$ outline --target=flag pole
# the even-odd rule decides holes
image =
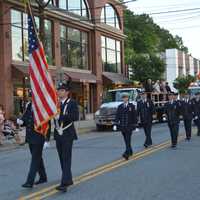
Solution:
[[[33,22],[33,27],[36,34],[37,39],[41,44],[40,40],[36,25],[33,13],[31,6],[30,0],[27,1],[28,11],[28,15],[29,13],[31,17]]]

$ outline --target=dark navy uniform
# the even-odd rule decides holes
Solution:
[[[191,139],[192,125],[192,121],[194,114],[193,106],[193,102],[191,100],[187,99],[180,101],[181,105],[181,114],[183,117],[185,130],[186,132],[186,139],[189,140]]]
[[[61,112],[58,121],[57,119],[57,124],[54,125],[57,127],[58,125],[63,127],[63,129],[68,126],[69,126],[67,129],[63,130],[63,134],[61,136],[59,133],[56,127],[54,133],[54,135],[56,142],[56,146],[58,153],[62,170],[61,187],[67,187],[73,184],[71,168],[72,152],[73,140],[77,140],[77,136],[75,128],[73,122],[78,120],[79,119],[79,115],[77,103],[73,100],[71,99],[67,99],[60,107]]]
[[[200,100],[193,99],[192,102],[194,114],[194,122],[197,127],[197,136],[200,136]]]
[[[32,157],[31,159],[31,163],[27,179],[25,186],[25,188],[27,184],[31,187],[34,183],[35,178],[37,173],[38,173],[40,178],[39,180],[41,183],[47,181],[47,177],[46,173],[42,156],[43,146],[45,141],[45,137],[39,133],[37,133],[34,129],[34,121],[33,116],[32,105],[33,104],[29,103],[26,110],[21,119],[24,123],[23,125],[26,127],[26,136],[25,140],[29,145],[30,152]]]
[[[180,102],[178,101],[170,101],[172,102],[167,102],[165,105],[165,112],[167,117],[168,125],[170,130],[172,145],[172,147],[176,147],[177,143],[179,130],[180,118]]]
[[[124,154],[123,153],[123,157],[128,158],[133,153],[131,145],[131,141],[132,131],[136,128],[137,120],[137,113],[135,107],[132,103],[128,103],[126,104],[122,103],[118,108],[117,110],[116,119],[116,123],[119,129],[122,133],[126,147],[126,150]]]
[[[149,100],[140,100],[137,105],[137,110],[138,116],[140,119],[141,124],[144,129],[145,134],[146,138],[144,145],[146,147],[151,146],[152,144],[151,132],[152,128],[153,115],[155,110],[154,105],[152,101],[148,99]]]

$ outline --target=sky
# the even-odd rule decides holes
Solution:
[[[155,23],[159,24],[162,27],[169,30],[173,35],[178,35],[183,38],[184,45],[188,47],[190,54],[194,57],[200,59],[200,0],[143,0],[137,0],[137,1],[126,4],[130,10],[137,14],[147,13],[148,14],[153,14],[151,15],[153,18]],[[186,9],[193,9],[193,10],[181,12],[173,12],[165,14],[160,12],[173,11],[182,10]],[[155,14],[159,13],[161,14]]]

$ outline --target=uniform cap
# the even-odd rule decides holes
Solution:
[[[70,86],[68,84],[61,82],[58,84],[57,90],[59,90],[63,89],[67,91],[71,90],[70,89]]]

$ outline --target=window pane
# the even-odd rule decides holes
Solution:
[[[116,52],[111,50],[107,50],[107,66],[108,64],[107,68],[108,66],[107,70],[110,72],[117,72],[116,65]]]
[[[82,0],[82,16],[87,17],[88,17],[88,14],[86,6],[84,0]]]
[[[84,32],[80,33],[82,34],[82,44],[87,44],[88,42],[88,34]]]
[[[107,39],[107,48],[114,50],[116,49],[115,44],[115,40],[108,38]]]
[[[80,0],[68,0],[68,11],[72,12],[76,14],[81,15],[81,4]]]
[[[22,30],[23,29],[12,26],[12,59],[14,60],[18,60],[22,61],[23,60],[22,51],[23,51],[22,46]]]
[[[103,35],[101,38],[101,45],[102,47],[106,47],[106,42],[105,41],[106,39]]]
[[[70,42],[68,45],[68,50],[69,60],[68,67],[79,68],[81,68],[81,46],[74,42]]]
[[[105,23],[105,7],[102,8],[101,17],[101,22],[104,23]]]
[[[66,41],[67,40],[61,39],[60,43],[61,47],[61,65],[63,66],[67,66],[67,45]]]
[[[15,10],[11,10],[11,21],[12,25],[20,27],[22,26],[21,16],[21,12]]]
[[[110,25],[111,26],[115,27],[115,12],[112,6],[111,6],[107,4],[106,7],[106,24]]]
[[[80,31],[76,29],[68,28],[68,40],[79,42],[80,42]]]
[[[63,9],[67,9],[67,2],[66,4],[67,0],[59,0],[59,8]]]
[[[28,15],[24,13],[23,14],[23,27],[24,29],[28,29]]]
[[[121,53],[119,52],[117,52],[117,71],[120,72],[121,72]]]
[[[61,24],[60,29],[60,37],[66,39],[66,31],[67,31],[65,26],[62,26]]]
[[[82,46],[82,68],[84,69],[88,69],[88,46],[87,45],[88,44]]]
[[[45,41],[44,48],[46,55],[47,63],[49,64],[53,64],[53,56],[52,49],[53,51],[52,40],[52,25],[51,21],[47,20],[45,20]]]
[[[116,42],[117,47],[117,51],[121,51],[121,42],[119,41]]]

